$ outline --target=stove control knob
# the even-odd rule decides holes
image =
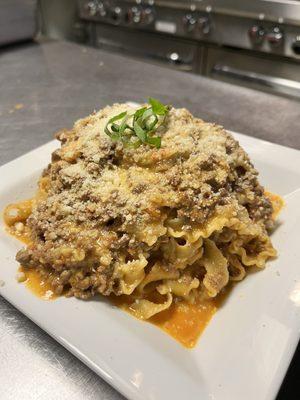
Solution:
[[[248,31],[248,35],[252,43],[257,45],[262,43],[265,37],[265,31],[263,27],[257,25],[253,25]]]
[[[96,15],[97,11],[98,5],[96,1],[89,1],[86,5],[85,7],[90,17],[91,15],[92,17]]]
[[[202,34],[206,35],[210,32],[210,28],[211,28],[210,22],[208,17],[202,16],[204,17],[200,17],[197,22],[198,28]]]
[[[146,25],[150,25],[154,21],[155,17],[154,10],[152,8],[148,7],[144,9],[142,15],[143,13],[143,17],[142,19],[144,24]]]
[[[183,23],[185,31],[190,33],[194,31],[196,27],[197,23],[197,19],[196,19],[195,15],[191,14],[186,14],[183,19]]]
[[[269,43],[272,47],[276,47],[280,46],[283,42],[284,37],[283,33],[280,28],[276,26],[272,30],[267,33],[267,39]]]
[[[106,9],[103,3],[104,2],[99,2],[97,6],[97,15],[102,16],[100,17],[105,17],[106,15]]]
[[[110,17],[113,22],[118,23],[121,21],[122,15],[122,9],[119,7],[117,6],[112,8],[110,13]]]
[[[139,24],[142,20],[142,10],[141,8],[137,6],[133,6],[127,11],[126,18],[127,22],[131,24]]]

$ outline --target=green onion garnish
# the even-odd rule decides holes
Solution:
[[[149,97],[149,106],[140,108],[141,109],[136,110],[134,114],[128,114],[126,111],[119,114],[110,119],[106,125],[105,132],[113,141],[120,141],[126,146],[135,148],[143,144],[155,147],[158,149],[161,147],[161,136],[155,136],[155,132],[164,124],[167,115],[169,111],[170,107],[164,105],[157,100]]]

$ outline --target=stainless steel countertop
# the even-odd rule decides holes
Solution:
[[[175,106],[184,106],[203,119],[220,123],[229,129],[300,149],[300,103],[298,102],[219,82],[162,68],[109,53],[70,43],[52,42],[41,44],[26,44],[0,50],[0,165],[52,139],[54,131],[71,126],[73,121],[90,113],[95,109],[114,102],[143,101],[149,96],[156,97]],[[0,296],[0,400],[31,400],[44,399],[91,400],[96,399],[119,400],[123,397]],[[282,392],[281,399],[292,399]]]

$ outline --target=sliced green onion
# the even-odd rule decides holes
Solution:
[[[125,111],[111,118],[107,123],[104,132],[114,141],[121,141],[126,146],[135,148],[143,144],[147,144],[158,149],[161,147],[161,136],[154,136],[157,129],[164,124],[167,115],[169,111],[170,107],[164,105],[157,100],[149,97],[149,107],[143,107],[135,111],[135,114],[129,114]]]

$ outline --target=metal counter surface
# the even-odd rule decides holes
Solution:
[[[74,121],[107,104],[130,100],[140,102],[151,96],[178,107],[183,106],[204,119],[222,124],[226,128],[288,146],[300,149],[300,103],[293,100],[278,97],[189,74],[182,73],[86,47],[64,42],[51,42],[40,44],[31,43],[0,49],[0,165],[52,139],[54,132],[64,127],[70,127]],[[43,399],[92,400],[97,399],[118,400],[124,398],[71,354],[12,306],[0,296],[0,400],[32,400]],[[278,399],[291,400],[289,379],[283,387]],[[295,368],[289,374],[296,382]]]

